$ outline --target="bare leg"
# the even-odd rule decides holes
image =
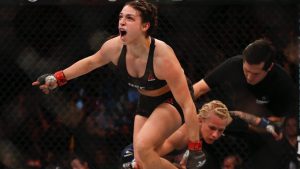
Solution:
[[[135,118],[134,147],[137,159],[138,164],[141,165],[143,169],[176,169],[176,167],[166,160],[160,158],[159,154],[154,150],[163,143],[165,139],[169,137],[174,131],[180,127],[181,123],[181,117],[177,111],[172,105],[168,104],[163,104],[157,107],[151,115],[142,126],[142,120],[138,118]],[[140,125],[141,128],[137,129],[135,125]]]
[[[137,152],[135,151],[138,150],[134,147],[136,147],[135,143],[136,143],[137,136],[139,132],[145,123],[147,119],[147,118],[144,117],[139,115],[137,115],[135,116],[134,127],[133,141],[134,149],[134,157],[136,162],[139,166],[139,169],[143,169],[142,168],[141,164],[140,159]]]

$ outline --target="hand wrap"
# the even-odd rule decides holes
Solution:
[[[62,86],[66,84],[67,83],[67,79],[66,79],[64,74],[63,71],[57,71],[56,73],[52,74],[45,74],[39,77],[37,80],[40,84],[41,85],[47,84],[49,85],[49,89],[52,90],[59,86]]]
[[[266,129],[266,131],[272,134],[273,133],[279,134],[281,131],[281,130],[277,125],[265,118],[261,118],[260,122],[259,122],[258,126]]]
[[[122,169],[133,169],[134,167],[135,160],[134,159],[134,154],[133,145],[131,144],[127,146],[122,150],[121,155]]]
[[[187,169],[199,169],[205,164],[206,160],[206,156],[204,152],[202,150],[202,143],[201,141],[193,142],[190,141],[188,144],[188,150],[187,165],[186,163]]]

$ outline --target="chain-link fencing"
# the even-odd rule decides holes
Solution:
[[[123,2],[77,1],[73,4],[66,1],[58,1],[45,3],[20,1],[13,4],[1,4],[0,9],[1,58],[0,113],[0,163],[8,168],[44,168],[56,167],[67,168],[69,154],[73,152],[84,154],[89,160],[90,168],[112,169],[119,167],[119,158],[121,150],[132,141],[133,114],[138,97],[136,91],[131,89],[115,76],[109,65],[69,82],[49,95],[45,95],[31,84],[40,74],[51,73],[64,68],[76,61],[97,51],[103,42],[112,35],[118,34],[117,26],[119,13],[122,7]],[[155,37],[168,43],[175,51],[188,77],[194,82],[200,80],[211,70],[227,58],[240,54],[246,45],[257,38],[266,37],[272,40],[279,53],[277,59],[278,63],[285,66],[297,84],[298,68],[297,58],[299,27],[299,8],[296,3],[269,2],[241,3],[203,3],[196,1],[155,1],[159,10],[159,21],[158,30]],[[216,155],[216,163],[220,166],[223,158],[228,154],[237,153],[246,161],[248,157],[248,149],[243,138],[229,138],[229,141],[220,140],[214,148]],[[290,147],[286,147],[286,158],[281,160],[289,160]],[[285,169],[282,165],[277,169]],[[221,90],[217,95],[223,95]]]

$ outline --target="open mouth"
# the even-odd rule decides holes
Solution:
[[[127,31],[123,29],[120,29],[119,32],[120,32],[120,36],[125,36],[127,33]]]
[[[125,36],[127,32],[125,31],[120,31],[120,35],[123,36]]]

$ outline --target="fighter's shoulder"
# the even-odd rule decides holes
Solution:
[[[166,43],[163,41],[156,39],[155,42],[154,58],[153,60],[155,64],[154,65],[154,69],[161,68],[165,70],[167,69],[171,69],[175,68],[174,65],[177,65],[178,61],[176,57],[176,55],[172,48]]]
[[[154,62],[164,67],[166,67],[169,65],[166,63],[175,63],[177,59],[176,60],[176,55],[173,49],[168,44],[163,41],[156,39],[155,38],[155,43],[154,58]]]
[[[123,47],[123,43],[121,41],[119,37],[116,37],[112,38],[103,43],[102,47],[101,48],[98,53],[101,53],[102,56],[108,58],[115,64],[117,64],[118,59],[121,53],[122,47]]]
[[[173,50],[170,45],[169,45],[165,42],[161,40],[157,39],[155,39],[155,53],[160,54],[169,52],[173,52]]]
[[[117,36],[112,38],[111,38],[106,41],[102,46],[102,48],[113,49],[120,49],[123,45],[119,37]]]
[[[117,56],[119,55],[123,46],[123,43],[121,41],[119,37],[115,37],[110,39],[105,42],[104,43],[101,48],[101,50],[104,55]]]

